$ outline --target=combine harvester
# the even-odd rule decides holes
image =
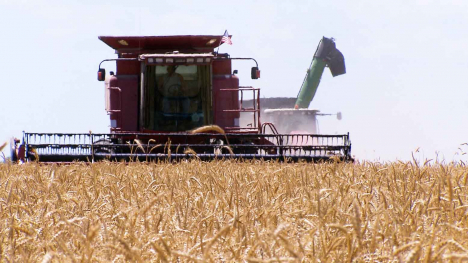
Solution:
[[[256,88],[239,86],[239,78],[232,72],[232,62],[236,60],[250,60],[256,64],[251,70],[251,79],[260,78],[260,71],[256,60],[252,58],[236,58],[226,54],[220,54],[214,51],[222,42],[222,36],[204,35],[187,36],[100,36],[99,39],[115,50],[119,58],[103,60],[99,65],[98,80],[105,81],[106,101],[106,110],[110,118],[110,133],[101,134],[89,133],[36,133],[24,132],[22,140],[12,138],[11,147],[11,160],[20,162],[33,161],[47,162],[98,161],[103,160],[122,161],[181,160],[195,157],[204,160],[209,160],[225,158],[306,161],[328,160],[332,157],[350,161],[351,144],[348,135],[283,134],[275,132],[266,134],[267,128],[276,132],[274,123],[261,123],[260,89]],[[114,60],[116,64],[116,73],[111,72],[107,76],[105,69],[100,65]],[[250,115],[251,121],[249,126],[244,127],[239,123],[240,113]],[[252,107],[244,107],[244,94],[250,94],[254,100]],[[323,66],[326,62],[320,61],[317,66]]]

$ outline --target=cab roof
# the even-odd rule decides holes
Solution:
[[[177,36],[99,36],[98,38],[112,48],[116,50],[116,53],[121,53],[133,50],[143,51],[147,53],[172,51],[177,50],[183,52],[213,52],[215,48],[221,45],[222,35],[179,35]]]

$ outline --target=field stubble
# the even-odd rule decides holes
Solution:
[[[0,164],[0,261],[40,261],[44,262],[65,261],[79,262],[96,261],[228,262],[235,261],[260,262],[316,262],[421,261],[425,262],[468,260],[468,193],[467,188],[468,170],[464,164],[433,165],[419,165],[413,162],[367,163],[288,164],[283,163],[219,161],[207,163],[195,161],[174,164],[111,163],[75,164],[63,166],[34,164],[18,165]]]

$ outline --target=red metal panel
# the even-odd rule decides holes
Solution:
[[[116,74],[119,75],[136,75],[140,74],[140,65],[141,65],[139,61],[118,61],[116,62],[117,66],[117,70]]]
[[[101,40],[112,48],[119,51],[130,50],[181,50],[187,50],[211,52],[221,44],[222,35],[183,35],[179,36],[99,36],[100,41]]]
[[[227,110],[232,110],[239,109],[239,94],[238,90],[239,86],[239,79],[234,75],[219,75],[217,76],[213,76],[213,99],[214,119],[214,123],[222,128],[238,126],[240,115],[240,113],[236,111],[224,111]],[[221,89],[233,89],[229,91]]]
[[[212,69],[213,75],[229,75],[232,73],[231,70],[231,60],[229,59],[224,59],[222,60],[214,60]]]
[[[111,122],[115,124],[112,130],[116,129],[120,131],[130,131],[128,132],[138,131],[138,75],[119,75],[111,77],[109,84],[110,89],[109,96],[109,111]]]

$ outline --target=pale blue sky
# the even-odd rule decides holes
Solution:
[[[327,113],[343,112],[343,120],[338,121],[332,117],[320,119],[321,132],[349,132],[353,143],[353,154],[359,160],[410,160],[412,151],[420,147],[417,157],[422,159],[438,157],[447,161],[468,159],[467,155],[456,155],[459,147],[468,152],[461,144],[468,142],[468,33],[468,1],[460,0],[432,1],[333,1],[61,1],[12,1],[0,0],[0,14],[1,36],[0,46],[1,68],[0,141],[6,141],[12,136],[21,137],[23,130],[30,132],[108,132],[109,119],[104,110],[104,85],[96,80],[96,71],[101,60],[116,57],[113,50],[99,40],[98,35],[161,35],[222,34],[226,28],[232,36],[233,46],[222,46],[220,50],[236,57],[255,57],[259,63],[263,78],[250,81],[248,69],[253,65],[242,61],[233,66],[240,70],[241,85],[251,85],[261,88],[264,97],[296,96],[317,45],[322,36],[334,37],[346,60],[347,74],[334,78],[326,71],[311,107]],[[110,70],[113,63],[106,63],[105,67]]]

